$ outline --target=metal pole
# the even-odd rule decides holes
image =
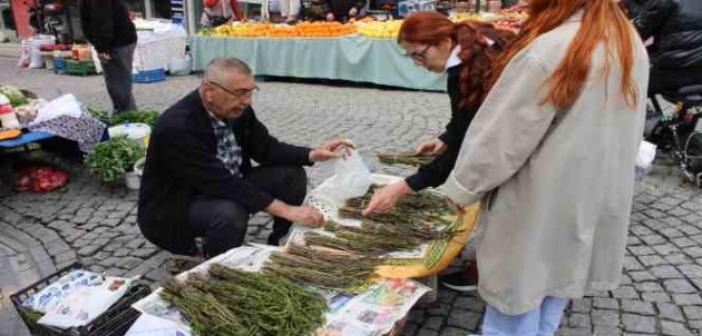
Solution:
[[[186,19],[187,30],[189,35],[195,35],[197,32],[197,28],[196,26],[198,21],[195,16],[195,11],[194,0],[186,0],[184,8]]]

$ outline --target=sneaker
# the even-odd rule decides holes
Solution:
[[[477,265],[474,261],[466,264],[462,270],[454,273],[450,273],[440,277],[439,280],[442,285],[450,289],[460,292],[468,292],[477,290],[478,280],[478,274]]]

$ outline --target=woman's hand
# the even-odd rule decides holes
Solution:
[[[437,155],[442,153],[447,150],[447,145],[443,141],[438,138],[435,138],[424,142],[415,148],[415,155],[427,154],[432,155]]]
[[[394,208],[400,199],[405,195],[413,191],[404,180],[387,185],[375,191],[375,192],[366,208],[363,212],[363,216],[367,216],[376,213],[381,213],[386,212]]]

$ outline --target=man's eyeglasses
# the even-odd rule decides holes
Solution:
[[[225,92],[230,95],[236,98],[247,97],[252,95],[254,91],[259,91],[259,87],[257,86],[251,89],[242,88],[242,89],[233,90],[229,90],[225,88],[225,87],[218,83],[210,80],[206,80],[206,82],[217,87]]]
[[[431,45],[427,45],[423,50],[405,54],[405,56],[417,61],[424,61],[425,59],[426,54],[431,47]]]

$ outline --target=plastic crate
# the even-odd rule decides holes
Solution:
[[[65,73],[69,75],[86,76],[96,74],[96,70],[95,65],[93,61],[85,61],[67,60],[66,62]]]
[[[54,58],[54,72],[58,74],[65,74],[66,68],[66,60],[62,58],[58,57],[60,58]]]
[[[138,83],[150,83],[159,82],[165,80],[166,76],[165,69],[161,68],[161,69],[150,70],[146,71],[141,71],[133,75],[133,82]]]
[[[17,311],[32,335],[39,336],[121,336],[125,334],[141,313],[130,307],[135,302],[149,295],[151,291],[147,285],[141,284],[134,284],[121,299],[109,308],[108,310],[86,326],[64,330],[38,324],[32,317],[30,310],[22,306],[22,302],[28,297],[38,292],[56,281],[61,277],[69,273],[74,270],[82,269],[86,269],[82,264],[75,263],[47,277],[12,295],[10,298]]]

